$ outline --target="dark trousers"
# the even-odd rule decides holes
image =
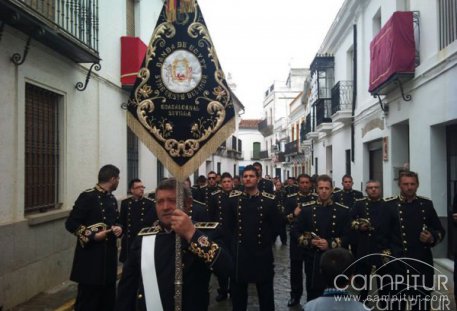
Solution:
[[[82,284],[78,284],[78,291],[76,300],[74,308],[75,311],[110,311],[114,310],[115,301],[116,297],[116,283],[102,286]]]
[[[290,264],[290,279],[291,291],[290,295],[292,299],[293,298],[300,299],[303,293],[303,280],[304,260],[302,259],[291,259]]]
[[[219,276],[217,277],[219,286],[218,292],[221,294],[228,294],[229,292],[229,277],[219,277]]]
[[[309,256],[308,258],[305,258],[305,265],[306,283],[307,297],[307,301],[310,301],[321,296],[325,289],[325,282],[323,281],[323,277],[319,272],[319,268],[318,264],[320,257]]]
[[[274,301],[273,280],[272,278],[271,280],[260,282],[255,283],[256,285],[259,303],[260,311],[275,311]],[[230,284],[231,290],[231,295],[233,308],[232,311],[247,311],[248,293],[248,283],[244,282],[237,282],[232,279]]]

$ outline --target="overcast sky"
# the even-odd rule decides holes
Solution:
[[[198,0],[201,9],[223,70],[225,74],[231,73],[233,81],[237,84],[235,93],[247,110],[241,118],[262,118],[262,105],[265,92],[275,80],[285,81],[290,67],[297,67],[308,68],[323,41],[326,34],[344,0]]]

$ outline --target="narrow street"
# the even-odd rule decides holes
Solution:
[[[288,246],[282,246],[280,240],[278,238],[274,247],[275,265],[274,291],[275,295],[275,306],[277,311],[296,311],[300,310],[300,305],[292,308],[287,307],[287,303],[289,299],[290,284],[289,283],[289,251]],[[222,302],[216,302],[215,298],[217,295],[217,288],[218,286],[216,278],[212,278],[210,286],[211,297],[209,309],[211,311],[231,311],[231,306],[230,299]],[[259,309],[256,289],[254,283],[249,286],[248,311],[255,311]],[[301,302],[302,304],[307,300],[304,293]]]

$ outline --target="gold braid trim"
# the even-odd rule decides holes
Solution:
[[[198,257],[203,259],[205,263],[212,263],[214,260],[220,248],[218,244],[211,241],[209,246],[204,246],[197,244],[199,243],[192,242],[189,248],[191,252],[198,256]]]

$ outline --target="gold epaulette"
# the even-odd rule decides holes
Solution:
[[[161,230],[161,227],[158,225],[154,225],[156,226],[147,227],[143,228],[139,231],[138,236],[145,236],[158,234]]]
[[[212,192],[211,195],[213,196],[221,192],[221,189],[219,189],[217,190]]]
[[[431,201],[431,199],[427,197],[421,196],[416,196],[419,198],[426,200]]]
[[[342,192],[342,189],[337,189],[339,190],[334,190],[333,193],[337,193]]]
[[[287,198],[291,198],[292,197],[297,196],[297,193],[291,193],[293,194],[289,194],[288,193]]]
[[[384,201],[387,202],[394,200],[398,198],[398,196],[391,196],[393,197],[384,198]]]
[[[271,194],[267,192],[262,192],[262,196],[272,199],[275,199],[275,195]]]
[[[237,190],[232,190],[230,193],[229,197],[231,197],[229,198],[239,196],[243,193],[241,191]]]
[[[142,197],[145,199],[154,203],[155,203],[155,199],[154,199],[147,197]]]
[[[207,188],[207,185],[203,185],[205,186],[202,186],[198,189],[202,189]]]
[[[219,223],[220,222],[196,222],[194,225],[196,229],[214,229],[218,227]]]
[[[91,192],[95,191],[95,188],[90,188],[84,191],[85,192]]]
[[[195,202],[202,205],[206,205],[206,203],[193,199],[193,202]]]
[[[359,198],[357,199],[356,197],[355,201],[357,202],[358,201],[362,201],[368,199],[365,197],[361,198]]]
[[[336,202],[334,202],[335,204],[343,208],[348,209],[349,209],[349,207],[340,203]]]
[[[301,203],[301,207],[304,207],[316,204],[316,201],[308,201],[310,202]]]

